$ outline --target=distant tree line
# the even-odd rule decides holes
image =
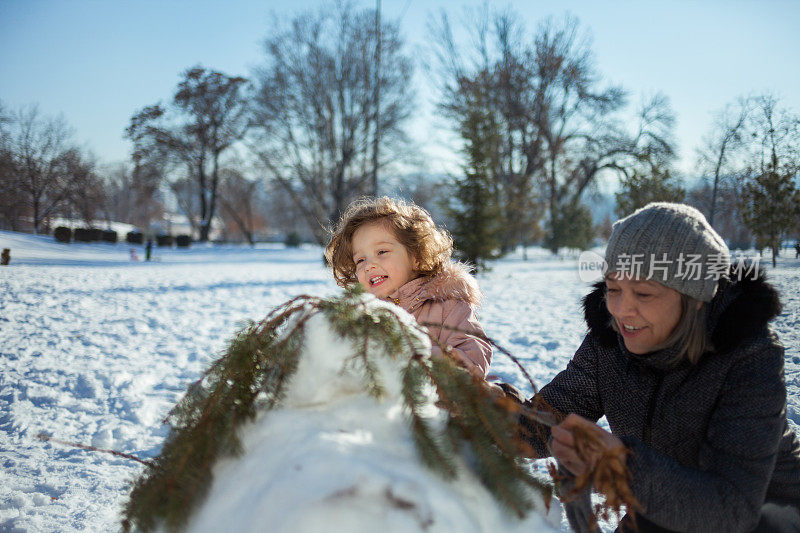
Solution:
[[[456,243],[465,256],[474,262],[531,242],[541,242],[555,253],[560,247],[586,248],[596,236],[608,235],[610,220],[596,227],[588,210],[598,178],[604,174],[617,178],[616,215],[624,216],[652,201],[685,201],[700,208],[733,246],[769,246],[777,253],[782,238],[800,234],[800,199],[797,192],[797,174],[800,161],[800,117],[780,107],[777,99],[769,95],[745,98],[721,111],[699,152],[695,179],[680,176],[675,169],[674,114],[666,97],[658,94],[644,100],[629,120],[628,96],[621,86],[603,86],[593,60],[589,37],[575,18],[544,19],[531,34],[514,12],[473,11],[463,19],[469,21],[455,31],[446,12],[431,23],[430,33],[436,37],[431,62],[440,90],[439,109],[464,140],[465,174],[452,182],[452,194],[444,200],[455,225]],[[468,46],[453,36],[466,34]],[[483,237],[476,242],[471,237],[480,233]]]
[[[165,101],[148,103],[133,115],[124,133],[134,146],[129,162],[106,166],[74,142],[74,134],[63,119],[43,116],[35,106],[12,110],[0,106],[0,227],[42,232],[54,217],[127,222],[145,230],[171,210],[184,214],[198,240],[209,240],[214,235],[251,242],[276,233],[325,243],[326,232],[349,202],[363,195],[398,194],[418,202],[447,224],[464,259],[478,265],[517,248],[539,242],[554,252],[564,247],[584,248],[607,233],[610,220],[595,225],[591,208],[601,175],[617,180],[616,215],[623,216],[652,200],[685,201],[699,207],[732,245],[778,248],[781,240],[798,232],[797,174],[800,163],[799,118],[769,95],[744,98],[720,111],[698,153],[696,176],[682,176],[676,169],[675,116],[665,95],[652,95],[634,106],[623,87],[605,84],[595,64],[590,38],[575,17],[543,19],[531,32],[512,11],[475,10],[456,28],[444,12],[429,21],[431,40],[427,68],[438,89],[437,113],[461,142],[462,170],[452,176],[431,177],[406,129],[417,107],[411,88],[415,62],[405,46],[398,24],[346,3],[274,21],[263,45],[263,60],[247,78],[196,65],[184,70],[172,95]]]
[[[15,110],[6,109],[0,102],[0,219],[5,227],[14,230],[29,229],[37,233],[47,219],[68,210],[79,216],[93,214],[101,200],[100,179],[95,171],[96,164],[91,156],[82,152],[72,140],[73,132],[62,118],[43,117],[35,105]]]
[[[788,237],[800,238],[800,191],[797,180],[800,163],[800,117],[781,107],[775,97],[768,94],[741,98],[716,113],[714,121],[697,152],[696,171],[699,178],[686,189],[670,168],[653,167],[649,173],[627,175],[620,180],[620,190],[616,195],[618,216],[623,216],[651,201],[683,201],[695,206],[705,213],[709,221],[734,248],[746,248],[754,245],[760,249],[770,247],[774,264],[783,240]]]

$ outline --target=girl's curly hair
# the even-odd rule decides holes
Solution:
[[[438,274],[451,257],[453,249],[453,240],[445,230],[437,228],[428,212],[415,204],[387,197],[372,198],[364,197],[350,204],[340,219],[325,250],[325,258],[332,267],[334,277],[338,285],[345,287],[357,283],[355,262],[353,261],[352,238],[356,230],[363,225],[378,222],[384,223],[417,263],[416,273],[422,276],[432,276]]]

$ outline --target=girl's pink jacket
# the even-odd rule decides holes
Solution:
[[[464,264],[450,262],[442,272],[432,277],[419,277],[405,284],[391,294],[388,299],[393,301],[415,317],[420,324],[428,323],[442,324],[445,328],[428,327],[432,342],[432,356],[441,356],[442,351],[439,345],[443,346],[472,373],[485,377],[491,364],[492,350],[490,344],[469,334],[485,335],[474,311],[481,301],[481,293],[476,280],[469,272]],[[453,331],[446,328],[454,328],[461,331]]]

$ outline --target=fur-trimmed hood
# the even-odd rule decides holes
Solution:
[[[464,302],[472,306],[478,306],[483,298],[476,279],[470,274],[468,265],[457,262],[449,262],[444,267],[443,271],[431,277],[423,277],[417,278],[407,283],[389,296],[405,307],[401,302],[413,300],[419,302],[429,300],[438,301],[455,300]]]
[[[442,272],[433,276],[423,276],[410,281],[389,295],[389,299],[413,315],[417,322],[428,327],[428,332],[433,340],[431,353],[435,356],[441,355],[443,347],[448,346],[452,351],[451,355],[475,375],[485,377],[491,364],[492,349],[489,343],[484,340],[485,335],[475,313],[475,307],[480,303],[481,295],[476,279],[469,273],[469,266],[451,262],[446,264]]]
[[[731,267],[728,279],[721,279],[716,294],[708,306],[708,322],[711,344],[717,352],[725,352],[739,345],[742,341],[759,333],[770,321],[781,313],[782,308],[777,290],[767,282],[764,271],[755,267],[757,275],[753,275],[753,265],[745,264],[736,264]],[[610,347],[618,344],[618,335],[610,326],[611,317],[605,305],[605,283],[601,281],[595,284],[593,289],[583,300],[584,316],[590,333],[594,335],[603,346]]]

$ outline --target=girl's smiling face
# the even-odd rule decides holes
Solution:
[[[397,239],[391,230],[383,222],[373,222],[359,227],[353,234],[352,241],[353,258],[356,268],[356,276],[359,284],[372,294],[380,298],[387,298],[391,293],[416,277],[415,262],[404,246]]]
[[[606,279],[606,301],[607,309],[614,319],[627,349],[634,354],[645,354],[653,351],[666,341],[675,329],[682,315],[682,300],[679,292],[654,281],[620,276],[616,273],[611,273]]]

